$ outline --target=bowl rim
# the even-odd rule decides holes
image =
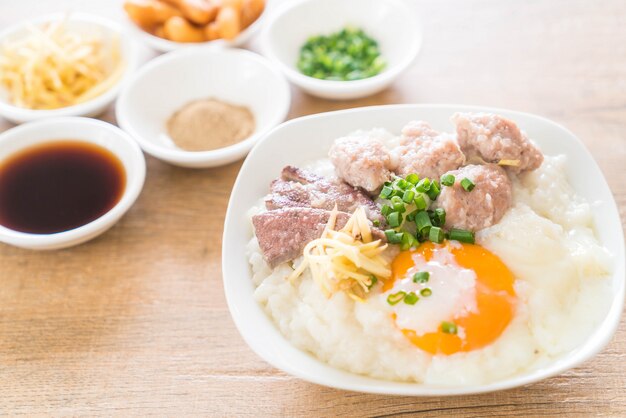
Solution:
[[[291,95],[288,83],[281,72],[268,60],[260,55],[244,49],[232,48],[218,49],[205,46],[196,46],[168,52],[153,59],[142,66],[128,81],[119,95],[116,106],[116,118],[119,126],[138,142],[142,149],[149,154],[164,161],[186,164],[198,164],[222,160],[230,162],[242,157],[266,133],[285,119],[289,111],[291,102]],[[150,73],[188,56],[198,56],[199,54],[217,57],[225,55],[232,55],[244,60],[252,60],[266,68],[276,79],[278,87],[273,105],[274,114],[266,129],[254,133],[240,142],[224,147],[206,151],[189,151],[164,146],[146,139],[135,129],[134,124],[127,114],[128,96],[138,81]]]
[[[86,115],[96,111],[114,100],[117,96],[128,78],[137,68],[140,60],[138,47],[136,43],[126,37],[122,26],[113,20],[98,15],[81,12],[72,12],[68,13],[53,13],[19,21],[0,31],[0,42],[13,34],[22,30],[29,24],[37,25],[66,18],[70,21],[75,21],[94,24],[99,26],[109,33],[118,35],[123,58],[123,73],[115,83],[104,92],[84,102],[56,109],[32,109],[15,106],[8,101],[0,100],[0,114],[12,120],[30,121],[45,118]],[[124,50],[129,51],[125,55]]]
[[[363,79],[345,81],[318,79],[301,73],[278,57],[273,44],[270,39],[270,34],[278,21],[284,18],[287,13],[299,7],[319,0],[295,0],[281,4],[269,17],[261,35],[261,47],[263,54],[276,64],[289,80],[299,86],[318,91],[331,91],[339,93],[346,93],[386,83],[394,79],[411,66],[418,56],[422,44],[423,32],[420,20],[413,10],[409,8],[405,0],[386,0],[387,3],[393,3],[395,7],[403,9],[403,14],[415,30],[415,35],[406,49],[401,59],[392,66],[388,66],[377,75]]]
[[[165,53],[187,48],[191,48],[201,46],[209,46],[219,48],[237,47],[248,41],[262,26],[268,14],[267,12],[271,0],[266,0],[264,9],[259,17],[233,39],[229,40],[223,39],[217,39],[212,41],[194,42],[178,42],[159,37],[144,30],[140,27],[128,17],[127,13],[124,13],[124,20],[126,27],[128,27],[135,37],[140,38],[144,44],[157,51]]]
[[[0,224],[0,241],[25,248],[42,249],[51,246],[57,248],[100,231],[114,224],[121,216],[127,212],[137,199],[143,188],[146,172],[146,166],[143,154],[137,143],[125,132],[113,124],[97,119],[82,117],[69,116],[43,119],[22,124],[9,129],[0,134],[0,147],[5,142],[16,136],[20,136],[33,131],[39,131],[51,125],[80,126],[94,127],[99,130],[107,131],[119,140],[121,145],[129,150],[130,164],[133,168],[132,176],[125,165],[126,183],[124,191],[118,202],[104,214],[88,223],[69,230],[50,234],[40,234],[17,231],[4,226]],[[7,157],[30,147],[59,140],[55,138],[51,138],[18,148]],[[91,138],[76,138],[77,141],[96,144]],[[122,161],[119,153],[114,150],[108,150]]]
[[[428,386],[418,383],[399,382],[373,378],[337,369],[292,345],[280,332],[272,321],[266,324],[256,323],[256,334],[260,333],[269,326],[273,326],[275,331],[281,338],[278,344],[283,350],[290,350],[289,355],[299,351],[298,357],[305,356],[349,376],[358,378],[359,382],[339,383],[319,373],[310,373],[285,360],[270,356],[254,334],[250,332],[249,318],[243,314],[235,299],[235,295],[240,292],[229,278],[235,250],[231,250],[230,242],[237,239],[230,233],[237,223],[241,223],[242,210],[235,199],[242,183],[246,182],[247,167],[251,165],[259,151],[267,141],[279,131],[305,121],[364,112],[375,112],[381,110],[405,110],[453,109],[461,111],[504,113],[511,117],[520,116],[531,118],[542,124],[549,125],[560,130],[572,139],[590,161],[604,188],[609,191],[611,198],[606,204],[613,215],[607,222],[611,224],[621,225],[615,200],[603,174],[596,162],[580,139],[565,127],[544,117],[528,113],[493,107],[446,104],[398,104],[394,105],[371,106],[314,114],[290,120],[276,127],[265,135],[254,148],[242,166],[233,187],[226,214],[222,242],[222,276],[224,291],[230,313],[240,334],[251,349],[265,361],[278,369],[309,382],[338,389],[377,394],[420,396],[449,396],[485,393],[509,389],[540,381],[562,373],[577,366],[593,357],[606,347],[614,335],[620,322],[626,291],[624,238],[623,234],[619,234],[617,246],[614,250],[614,267],[610,280],[619,280],[618,289],[615,293],[611,305],[601,323],[605,332],[597,336],[593,333],[573,350],[551,361],[548,366],[525,375],[513,375],[491,383],[467,386]],[[593,339],[593,344],[587,347],[583,355],[579,355],[580,349]],[[237,250],[245,252],[245,247]],[[249,302],[257,304],[253,298]],[[245,236],[244,243],[250,238]]]

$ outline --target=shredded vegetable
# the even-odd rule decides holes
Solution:
[[[520,160],[514,159],[503,159],[499,161],[498,160],[498,165],[505,166],[519,166],[520,164]]]
[[[54,109],[69,106],[89,100],[108,90],[120,77],[123,69],[118,40],[107,41],[93,34],[81,33],[69,28],[66,19],[39,26],[27,26],[28,34],[22,38],[4,42],[0,51],[0,82],[8,91],[9,98],[16,106],[32,109]]]
[[[363,301],[366,295],[377,281],[389,278],[391,274],[389,263],[382,255],[388,245],[374,239],[364,208],[359,207],[341,230],[334,230],[338,213],[335,207],[321,237],[308,243],[303,252],[303,259],[288,278],[291,281],[296,279],[309,267],[314,280],[328,298],[339,291],[344,291],[352,298],[359,301]]]

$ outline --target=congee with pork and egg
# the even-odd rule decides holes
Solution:
[[[590,204],[574,192],[564,172],[568,162],[563,155],[546,156],[514,122],[498,115],[483,113],[459,113],[452,116],[455,133],[439,132],[424,121],[410,121],[397,136],[382,129],[355,132],[334,141],[327,158],[298,167],[288,165],[269,186],[269,194],[249,211],[254,232],[247,249],[253,273],[256,300],[290,343],[336,368],[381,379],[448,385],[459,385],[490,382],[541,366],[570,350],[586,339],[605,315],[609,293],[610,256],[595,237]]]

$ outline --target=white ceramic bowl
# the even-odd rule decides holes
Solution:
[[[262,14],[251,25],[241,32],[238,36],[231,40],[218,39],[213,41],[194,43],[175,42],[151,34],[142,29],[126,16],[126,25],[133,34],[147,46],[159,52],[169,52],[189,47],[208,46],[221,48],[226,47],[238,47],[249,41],[252,37],[262,27],[263,22],[266,18],[269,6],[269,1],[266,1],[266,6]]]
[[[57,140],[77,140],[98,145],[108,150],[118,157],[122,163],[126,174],[126,185],[122,196],[117,204],[102,216],[80,227],[59,233],[47,234],[34,234],[15,231],[0,225],[0,241],[9,244],[29,249],[47,250],[63,248],[80,244],[101,234],[111,227],[123,216],[136,200],[143,187],[145,175],[145,161],[140,148],[127,134],[113,125],[99,120],[79,117],[61,117],[32,122],[8,130],[0,135],[0,164],[8,157],[28,147]]]
[[[35,110],[15,106],[9,101],[8,93],[4,87],[0,85],[0,115],[13,122],[20,123],[51,117],[72,116],[94,116],[103,112],[113,101],[117,96],[123,84],[131,73],[137,68],[141,57],[136,43],[126,36],[120,25],[110,20],[97,16],[83,13],[72,13],[68,14],[57,14],[47,15],[18,23],[7,28],[0,33],[0,44],[5,41],[18,39],[24,36],[28,30],[27,25],[39,25],[68,18],[69,27],[78,31],[86,31],[100,33],[107,39],[119,39],[121,55],[125,66],[122,74],[116,82],[105,92],[85,102],[57,109],[47,110]]]
[[[290,93],[288,84],[280,72],[261,56],[245,50],[233,49],[217,50],[213,48],[198,47],[184,49],[166,54],[156,58],[140,69],[121,93],[116,105],[117,120],[120,126],[134,137],[146,152],[159,159],[179,166],[200,168],[223,165],[242,158],[251,148],[260,136],[284,120],[290,106]],[[254,114],[256,125],[255,132],[245,140],[227,147],[209,151],[186,151],[176,147],[166,132],[166,122],[171,115],[190,101],[203,98],[215,98],[231,103],[247,106]]]
[[[304,117],[287,122],[266,135],[252,151],[242,166],[232,192],[226,217],[223,239],[223,283],[230,312],[241,334],[252,349],[267,362],[288,373],[318,384],[342,389],[373,393],[422,396],[467,394],[494,391],[520,386],[558,374],[579,364],[595,355],[608,343],[615,331],[621,316],[624,298],[625,280],[624,242],[620,220],[614,199],[599,168],[582,143],[570,132],[561,126],[541,117],[507,110],[445,105],[394,105],[347,110]],[[384,128],[396,133],[408,120],[425,119],[437,130],[451,130],[450,116],[457,111],[483,111],[499,113],[516,121],[539,145],[545,154],[551,155],[564,154],[568,157],[567,175],[576,192],[591,202],[596,202],[593,212],[597,235],[600,242],[614,254],[614,270],[611,281],[613,299],[605,301],[610,307],[607,315],[591,336],[575,350],[539,368],[484,385],[450,387],[380,380],[335,369],[291,345],[283,336],[253,297],[254,288],[246,253],[246,246],[253,233],[246,211],[267,193],[270,182],[279,176],[281,168],[288,164],[299,165],[309,161],[325,157],[333,139],[359,129]]]
[[[353,99],[377,93],[387,87],[405,70],[410,66],[419,52],[422,38],[420,25],[414,11],[408,7],[404,0],[298,0],[287,2],[269,18],[262,37],[262,46],[264,55],[276,62],[290,81],[312,95],[330,99]],[[318,79],[304,75],[296,67],[301,47],[311,35],[329,34],[342,29],[348,25],[359,27],[379,42],[382,56],[387,60],[387,66],[380,74],[366,79],[351,81],[331,81]]]

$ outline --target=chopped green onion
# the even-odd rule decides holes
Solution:
[[[474,189],[475,185],[469,178],[463,178],[460,183],[464,190],[468,192],[472,191]]]
[[[435,210],[431,210],[427,211],[428,214],[433,226],[439,227],[443,227],[445,223],[445,210],[441,208],[436,208]]]
[[[390,294],[387,298],[387,302],[391,305],[395,305],[402,300],[403,300],[407,293],[403,291],[399,291],[399,292],[392,294]]]
[[[305,75],[321,79],[340,81],[348,81],[371,77],[380,73],[386,66],[385,59],[381,56],[381,52],[377,41],[373,39],[361,29],[347,28],[327,35],[319,35],[310,37],[304,45],[302,45],[296,67]]]
[[[389,230],[385,230],[385,235],[389,243],[396,244],[400,244],[402,240],[404,233],[400,232],[397,232],[393,229],[387,229]]]
[[[430,228],[429,235],[429,239],[431,242],[440,243],[444,240],[444,234],[443,230],[439,227],[432,226],[434,227]]]
[[[384,186],[380,193],[379,197],[382,199],[388,199],[391,195],[393,192],[393,188],[389,186]]]
[[[375,275],[371,274],[369,275],[370,281],[371,282],[367,285],[368,289],[370,289],[378,282],[378,278]]]
[[[416,190],[423,193],[428,191],[430,189],[431,183],[430,179],[428,178],[424,178],[418,182],[416,186]]]
[[[408,304],[409,305],[415,305],[415,304],[419,299],[419,297],[413,292],[408,292],[404,297],[404,303]]]
[[[390,214],[393,210],[393,208],[385,204],[383,206],[382,204],[381,211],[382,215],[386,216]]]
[[[398,236],[398,233],[393,229],[388,229],[384,231],[386,237],[389,243],[396,244],[401,242],[401,236]]]
[[[475,234],[471,231],[460,229],[451,229],[449,232],[449,240],[455,240],[461,242],[467,243],[474,244],[475,240]]]
[[[424,228],[432,226],[432,223],[426,211],[419,211],[415,216],[415,222],[417,230],[421,232]]]
[[[401,197],[397,196],[393,196],[390,200],[392,204],[392,206],[396,204],[401,204],[403,203]]]
[[[419,177],[417,174],[413,173],[410,174],[405,177],[405,179],[406,181],[414,185],[418,183],[419,179]]]
[[[455,181],[455,176],[451,174],[444,174],[441,178],[441,184],[449,187],[454,185]]]
[[[432,290],[429,288],[425,288],[420,291],[420,295],[424,297],[428,297],[432,295]]]
[[[402,199],[405,203],[409,204],[413,201],[415,194],[415,192],[414,191],[409,189],[404,192]]]
[[[416,239],[411,233],[407,232],[403,232],[403,234],[401,242],[401,250],[407,250],[413,246],[417,241]]]
[[[443,321],[441,324],[441,328],[443,333],[450,334],[457,334],[457,325],[451,322]]]
[[[400,188],[398,185],[398,179],[395,179],[390,185],[391,188],[392,186],[393,192],[391,196],[394,196],[398,194],[397,192],[402,190]]]
[[[387,221],[387,223],[393,228],[395,228],[400,226],[402,222],[402,215],[398,212],[392,212],[386,217]]]
[[[395,211],[402,213],[406,211],[406,207],[401,197],[397,196],[395,196],[391,198],[391,202],[394,210]]]
[[[395,212],[404,213],[406,210],[406,205],[402,203],[396,203],[398,204],[394,204],[393,208]]]
[[[415,218],[416,214],[420,211],[416,210],[415,210],[406,215],[406,218],[405,218],[407,222],[414,222],[415,220]]]
[[[437,216],[435,214],[433,210],[427,210],[427,212],[433,226],[438,226],[440,227],[442,225],[439,225],[439,220]]]
[[[431,200],[436,200],[436,199],[440,193],[440,189],[439,185],[437,181],[432,181],[429,190],[428,189],[427,194]]]
[[[409,183],[404,179],[401,178],[396,180],[396,185],[399,189],[404,190],[406,190],[409,185]]]
[[[429,281],[430,273],[427,271],[421,271],[419,272],[414,274],[413,277],[413,282],[418,283],[426,283]]]
[[[425,197],[423,193],[419,193],[415,196],[414,201],[415,205],[418,210],[423,210],[427,208],[428,204]]]
[[[435,216],[438,220],[439,226],[443,227],[445,224],[446,217],[446,213],[444,209],[442,208],[436,208],[434,211]]]
[[[373,226],[379,227],[380,225],[380,221],[377,219],[376,219],[372,221]]]

